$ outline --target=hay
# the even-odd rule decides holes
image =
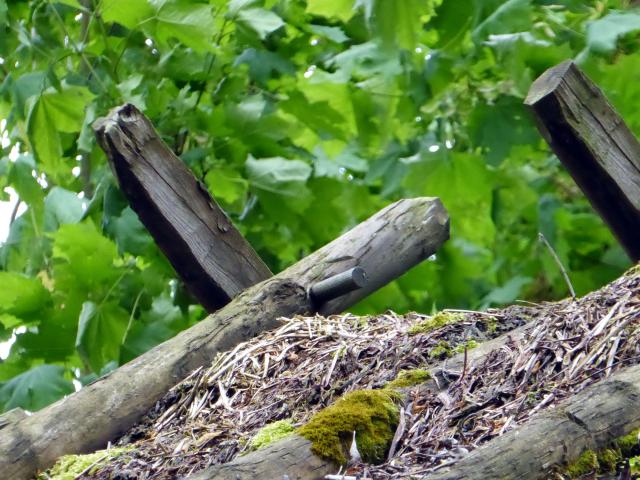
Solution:
[[[402,316],[390,313],[374,317],[334,316],[289,319],[282,327],[236,347],[233,351],[219,355],[209,369],[200,369],[170,391],[142,423],[126,434],[118,444],[135,443],[135,450],[112,461],[95,474],[81,478],[160,479],[176,478],[218,463],[224,463],[250,449],[250,439],[266,424],[289,418],[296,426],[304,424],[312,415],[346,393],[358,389],[377,389],[396,378],[399,371],[426,368],[438,361],[429,353],[446,343],[452,352],[457,346],[492,338],[529,321],[526,337],[518,342],[512,341],[461,372],[452,372],[452,381],[445,393],[436,394],[417,387],[411,391],[409,403],[403,408],[404,430],[395,443],[392,457],[380,466],[360,466],[356,471],[370,478],[419,478],[455,461],[473,448],[525,422],[538,411],[548,407],[621,368],[640,361],[640,269],[635,269],[611,284],[576,301],[512,307],[484,312],[463,312],[459,321],[416,334],[415,325],[426,322],[432,317],[413,313]]]

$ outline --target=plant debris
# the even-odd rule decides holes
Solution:
[[[449,372],[453,379],[445,391],[438,394],[419,387],[411,387],[404,409],[403,433],[395,440],[392,455],[381,465],[361,465],[355,470],[367,478],[417,478],[450,464],[479,445],[527,421],[532,415],[570,396],[620,368],[640,362],[640,269],[636,268],[604,288],[580,299],[478,312],[450,311],[460,315],[456,321],[417,333],[415,325],[428,324],[431,316],[417,314],[397,315],[391,312],[370,318],[347,315],[327,317],[301,317],[285,320],[280,328],[237,346],[234,350],[219,355],[209,369],[200,369],[171,390],[144,419],[118,442],[122,445],[133,443],[135,448],[102,467],[97,473],[88,473],[79,478],[167,479],[189,474],[213,464],[225,463],[250,450],[252,437],[265,425],[281,420],[290,420],[295,428],[305,424],[313,415],[347,393],[355,390],[383,388],[405,370],[428,369],[439,361],[429,354],[434,348],[448,345],[450,350],[493,338],[528,322],[523,339],[510,341],[459,372]]]

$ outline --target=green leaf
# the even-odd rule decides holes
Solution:
[[[163,3],[156,15],[156,34],[159,41],[166,43],[169,38],[174,38],[197,51],[210,51],[214,50],[213,41],[213,36],[215,32],[215,24],[211,6],[206,4],[186,2],[187,1],[175,2],[171,1]]]
[[[297,160],[290,160],[280,157],[261,159],[256,159],[250,155],[246,163],[246,168],[249,180],[252,186],[259,189],[281,195],[290,196],[296,196],[307,192],[305,185],[307,180],[311,174],[311,167],[303,161]]]
[[[120,253],[128,252],[134,255],[144,255],[154,244],[153,240],[148,231],[140,221],[136,213],[130,207],[126,207],[122,212],[120,216],[112,218],[107,229],[115,238]]]
[[[527,277],[516,276],[500,287],[493,290],[484,298],[483,302],[486,306],[493,305],[502,305],[514,302],[521,294],[523,287],[531,283],[532,279]]]
[[[531,0],[509,0],[503,3],[499,3],[497,8],[480,24],[473,30],[472,34],[474,41],[478,43],[484,40],[491,34],[501,34],[517,32],[528,29],[531,25],[531,17],[532,13]]]
[[[6,329],[10,331],[17,327],[24,325],[24,320],[17,317],[13,315],[5,313],[0,313],[0,324]]]
[[[64,378],[64,367],[55,365],[40,365],[11,379],[0,386],[0,411],[5,411],[19,407],[31,411],[36,411],[74,391],[73,384]]]
[[[94,372],[98,372],[107,364],[112,361],[118,361],[120,354],[120,346],[127,327],[129,316],[126,311],[113,302],[108,302],[97,305],[93,302],[84,302],[79,318],[78,329],[75,345],[82,359],[91,367]]]
[[[68,289],[72,291],[80,288],[85,291],[97,293],[101,289],[108,288],[119,275],[119,271],[114,268],[114,262],[118,256],[115,244],[100,234],[89,220],[83,223],[62,225],[52,236],[54,241],[52,257],[56,260],[54,267],[54,277],[57,287],[63,290]]]
[[[55,3],[59,3],[70,6],[76,8],[81,8],[81,6],[78,0],[55,0]]]
[[[143,21],[153,16],[154,10],[147,0],[103,0],[100,5],[100,10],[102,18],[105,22],[116,22],[130,29],[131,29]]]
[[[382,0],[376,0],[374,4],[372,21],[383,42],[388,45],[394,44],[398,47],[412,50],[421,43],[422,25],[428,21],[435,13],[435,7],[438,2],[433,0],[396,0],[392,1]]]
[[[595,53],[602,54],[611,54],[616,50],[618,40],[622,37],[640,31],[640,13],[629,11],[624,12],[613,12],[597,20],[588,23],[586,28],[588,48]]]
[[[9,173],[9,180],[21,200],[29,204],[34,209],[40,211],[44,197],[44,192],[42,188],[34,177],[33,172],[36,171],[36,165],[32,155],[21,155],[12,166]]]
[[[331,18],[337,18],[343,22],[346,22],[352,18],[355,13],[354,4],[354,0],[333,0],[329,1],[325,0],[308,0],[306,10],[309,14]]]
[[[84,201],[75,193],[55,185],[48,193],[44,201],[44,225],[46,231],[55,231],[60,225],[78,223],[82,218],[84,214]]]
[[[310,27],[311,31],[317,35],[321,36],[330,40],[337,43],[344,43],[349,41],[349,37],[344,33],[343,29],[336,27],[330,27],[328,26],[311,24]]]
[[[0,300],[0,312],[7,313],[20,317],[32,315],[42,311],[50,300],[49,292],[45,289],[39,279],[35,278],[31,278],[17,273],[0,271]]]
[[[429,25],[437,34],[438,38],[435,46],[443,50],[452,50],[462,43],[473,22],[475,14],[475,4],[474,0],[457,0],[454,2],[445,0],[441,3]]]
[[[245,198],[248,186],[247,180],[243,178],[232,168],[218,168],[208,171],[205,179],[206,185],[216,199],[221,200],[229,205],[231,205]]]
[[[262,41],[271,33],[277,30],[284,25],[284,21],[276,14],[272,11],[260,8],[252,8],[250,9],[244,9],[239,11],[237,17],[238,22],[255,32]]]
[[[0,0],[0,25],[5,25],[7,22],[7,16],[8,8],[6,2],[6,0]]]
[[[501,96],[493,105],[479,104],[471,114],[469,118],[469,127],[470,137],[475,147],[481,147],[487,150],[487,162],[491,165],[498,165],[510,153],[512,146],[535,143],[540,136],[532,121],[530,114],[525,108],[521,99],[509,96]],[[510,131],[509,137],[505,137],[504,131]]]
[[[127,335],[126,340],[122,348],[123,356],[122,361],[125,362],[149,350],[160,343],[170,338],[179,331],[186,327],[186,321],[179,308],[168,297],[163,296],[155,298],[153,303],[152,308],[144,313],[139,319],[135,320]]]
[[[31,104],[27,124],[27,130],[36,158],[41,165],[44,171],[55,178],[64,173],[62,156],[63,154],[62,143],[59,132],[75,133],[81,130],[85,115],[84,111],[86,104],[90,102],[94,95],[86,88],[82,87],[69,87],[61,92],[50,90],[36,98]]]

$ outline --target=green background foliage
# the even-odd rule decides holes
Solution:
[[[33,411],[73,390],[72,379],[84,385],[203,318],[205,312],[195,304],[121,194],[89,125],[123,101],[135,104],[149,116],[166,142],[199,177],[273,271],[285,268],[398,197],[441,196],[452,217],[452,238],[433,260],[424,263],[354,308],[358,312],[456,307],[479,308],[526,299],[533,301],[563,297],[568,290],[549,254],[538,242],[538,232],[545,234],[566,267],[579,294],[597,288],[621,273],[628,259],[540,137],[522,101],[532,81],[548,67],[572,57],[601,86],[635,132],[640,134],[640,50],[640,13],[625,1],[525,0],[209,0],[104,0],[24,1],[0,0],[0,109],[2,148],[0,155],[0,198],[7,200],[6,186],[15,190],[26,211],[13,220],[7,241],[0,248],[0,341],[14,340],[9,356],[0,363],[0,411],[19,406]]]

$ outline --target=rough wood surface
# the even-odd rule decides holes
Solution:
[[[271,445],[267,448],[239,457],[228,463],[210,467],[188,477],[188,480],[219,480],[283,478],[285,474],[292,480],[322,480],[326,474],[338,472],[338,467],[331,462],[315,455],[310,449],[309,441],[297,435],[292,435]],[[464,365],[464,354],[459,354],[429,369],[433,377],[418,388],[438,392],[446,388],[449,382],[449,375],[454,372],[460,375]],[[492,351],[513,340],[520,341],[529,327],[525,325],[506,334],[483,343],[468,352],[467,360],[469,364],[480,360]],[[283,452],[292,452],[283,461]],[[410,389],[404,389],[407,395],[404,400],[408,400],[408,393]]]
[[[640,426],[640,366],[633,366],[613,375],[608,379],[590,386],[556,407],[533,418],[525,424],[471,452],[448,470],[427,476],[425,480],[484,480],[489,478],[530,480],[548,478],[548,470],[552,465],[572,462],[586,449],[602,449],[615,439],[629,433]]]
[[[109,158],[113,170],[130,204],[194,296],[210,312],[222,307],[243,290],[271,276],[271,272],[202,185],[182,161],[162,141],[149,120],[133,105],[127,104],[111,111],[108,117],[99,119],[93,124],[97,139]]]
[[[311,443],[307,440],[296,435],[292,435],[280,441],[263,449],[240,457],[229,463],[215,466],[190,476],[188,480],[232,480],[283,479],[285,474],[291,480],[302,480],[310,478],[322,479],[326,475],[337,472],[338,467],[318,457],[311,452]]]
[[[105,447],[108,441],[117,438],[137,421],[173,386],[198,367],[209,365],[216,354],[230,349],[261,332],[279,326],[278,318],[313,312],[319,308],[326,313],[335,313],[349,306],[387,281],[407,270],[435,252],[449,236],[448,215],[437,198],[418,198],[395,202],[353,229],[283,272],[243,292],[230,303],[193,327],[153,349],[78,392],[0,431],[0,472],[14,480],[30,478],[37,469],[48,468],[60,455],[85,452]],[[307,292],[312,284],[358,264],[366,266],[369,279],[367,287],[358,292],[321,306],[310,305]],[[390,258],[388,252],[395,252]]]
[[[597,86],[570,60],[548,70],[533,83],[525,101],[533,110],[537,118],[540,131],[597,211],[608,224],[630,257],[635,261],[640,260],[640,144]]]

